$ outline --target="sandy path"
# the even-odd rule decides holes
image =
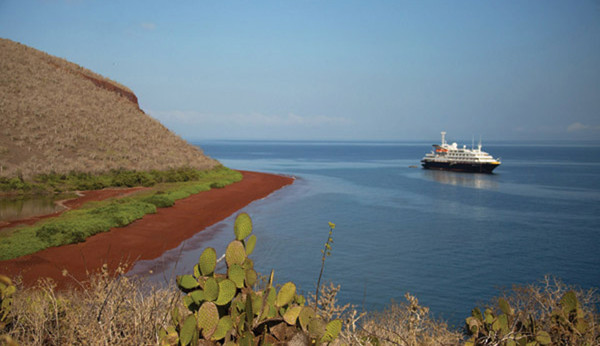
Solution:
[[[172,208],[160,208],[156,214],[150,214],[125,227],[112,229],[108,232],[98,234],[89,238],[85,242],[46,249],[33,254],[10,260],[0,262],[0,273],[11,276],[21,275],[26,286],[31,285],[41,277],[50,277],[58,283],[59,289],[76,285],[74,279],[62,276],[63,268],[77,280],[84,281],[87,276],[86,271],[95,271],[105,263],[112,269],[123,261],[147,260],[157,258],[164,252],[175,247],[196,233],[224,219],[254,201],[265,197],[277,190],[294,182],[292,178],[270,174],[241,171],[245,179],[221,189],[214,189],[196,194],[177,202]]]

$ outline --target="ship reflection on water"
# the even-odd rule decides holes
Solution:
[[[425,178],[440,183],[458,186],[480,189],[484,189],[495,190],[499,186],[495,175],[475,173],[464,173],[447,171],[429,170],[423,170],[423,174]]]

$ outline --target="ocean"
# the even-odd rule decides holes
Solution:
[[[482,306],[514,284],[537,283],[549,274],[581,288],[600,287],[600,144],[583,142],[539,143],[497,142],[484,143],[483,150],[502,160],[502,164],[492,175],[421,170],[419,161],[431,148],[431,142],[303,142],[281,141],[207,141],[197,143],[206,153],[230,168],[283,174],[297,177],[294,184],[244,208],[252,217],[258,241],[252,258],[258,271],[267,276],[273,268],[277,283],[295,282],[303,292],[314,292],[321,264],[321,251],[328,235],[328,222],[335,223],[331,256],[326,259],[323,280],[341,285],[340,303],[353,303],[358,309],[377,310],[385,308],[392,301],[403,301],[405,292],[410,292],[437,317],[447,320],[451,326],[460,327],[474,306]],[[234,215],[189,239],[157,260],[138,262],[132,273],[148,273],[149,268],[153,268],[152,281],[167,280],[177,274],[190,273],[203,248],[211,245],[221,254],[232,237]]]

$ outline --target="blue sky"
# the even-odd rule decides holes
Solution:
[[[47,1],[0,0],[0,37],[11,39],[79,64],[130,87],[137,94],[142,109],[188,140],[217,139],[281,139],[390,140],[438,139],[443,129],[453,138],[471,139],[472,135],[489,139],[600,139],[600,1],[283,1]]]

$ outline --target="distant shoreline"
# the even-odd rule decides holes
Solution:
[[[172,208],[160,208],[156,214],[148,214],[144,218],[124,227],[112,229],[108,232],[98,234],[88,238],[85,242],[50,248],[35,253],[10,260],[0,262],[0,273],[13,277],[21,275],[25,286],[32,286],[39,278],[49,277],[55,281],[60,289],[79,285],[75,280],[82,282],[86,280],[88,272],[95,272],[106,263],[110,269],[114,269],[121,263],[127,263],[129,270],[135,261],[155,259],[168,250],[176,247],[183,241],[198,232],[226,218],[252,202],[266,197],[275,191],[293,183],[294,179],[290,177],[265,173],[240,171],[243,175],[243,180],[220,189],[213,189],[193,195],[177,202]],[[63,270],[67,271],[69,275],[63,276]]]

